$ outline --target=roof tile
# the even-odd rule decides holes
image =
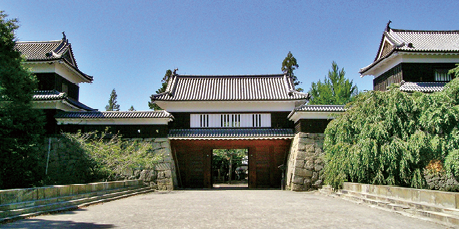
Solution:
[[[170,80],[166,92],[159,94],[153,96],[154,100],[161,101],[243,101],[266,100],[300,100],[308,98],[308,94],[294,91],[291,85],[290,78],[283,75],[268,75],[226,76],[190,76],[174,75]]]
[[[258,139],[262,138],[267,139],[290,139],[294,138],[294,134],[293,129],[170,129],[168,137],[171,139]]]
[[[345,110],[344,105],[305,105],[295,108],[295,111],[312,112],[344,112]]]
[[[409,92],[413,92],[417,91],[422,92],[426,92],[428,93],[442,91],[444,87],[446,84],[446,82],[404,82],[400,87],[400,91]]]
[[[137,118],[173,118],[172,114],[171,114],[166,111],[162,110],[160,111],[101,111],[79,112],[62,112],[55,115],[55,118],[66,119],[107,119],[128,118],[132,119]]]

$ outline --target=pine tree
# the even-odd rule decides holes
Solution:
[[[328,72],[328,76],[321,83],[320,79],[317,83],[313,82],[310,89],[308,93],[311,95],[311,100],[310,98],[309,104],[314,105],[343,105],[351,101],[358,93],[357,86],[353,85],[353,81],[345,78],[345,73],[344,68],[340,70],[337,64],[333,60],[332,65],[332,70]]]
[[[285,73],[286,73],[292,77],[293,81],[295,87],[302,83],[298,80],[298,79],[294,74],[294,70],[296,70],[299,66],[296,59],[292,54],[290,51],[289,52],[286,58],[283,60],[281,70]],[[297,91],[301,92],[304,90],[301,88],[296,88]]]
[[[113,89],[110,95],[110,98],[108,102],[108,105],[105,107],[106,111],[119,111],[120,109],[120,105],[117,104],[117,96],[116,91],[117,90]]]
[[[133,106],[132,104],[128,111],[136,111]]]
[[[21,188],[34,186],[39,184],[45,174],[43,170],[38,164],[41,156],[39,146],[43,140],[44,128],[45,123],[43,113],[39,110],[32,109],[32,100],[34,91],[37,87],[37,81],[34,75],[32,74],[23,67],[21,55],[15,48],[16,40],[14,32],[18,27],[16,19],[6,19],[7,15],[4,11],[0,11],[0,189],[13,188]]]
[[[169,69],[168,69],[165,74],[161,82],[162,82],[162,86],[156,92],[156,94],[159,94],[165,92],[167,87],[168,81],[172,75],[172,71]],[[151,99],[148,103],[149,108],[153,110],[164,110],[158,106],[158,105],[154,103],[152,95],[150,98]]]

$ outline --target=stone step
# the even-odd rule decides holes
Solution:
[[[100,195],[88,196],[82,198],[59,202],[55,202],[36,206],[28,207],[20,209],[15,209],[3,211],[0,211],[0,222],[10,220],[23,218],[37,215],[45,213],[76,209],[80,207],[86,206],[97,203],[105,202],[144,193],[153,192],[154,190],[148,187],[140,188],[120,191],[108,193]]]
[[[0,211],[11,210],[23,208],[36,206],[49,204],[58,202],[69,201],[73,199],[78,199],[85,198],[107,194],[109,193],[122,191],[127,190],[135,189],[135,187],[129,187],[127,188],[122,188],[116,189],[106,190],[95,192],[80,194],[67,196],[63,196],[52,198],[42,199],[33,201],[29,201],[0,205]]]
[[[450,214],[454,214],[459,215],[459,211],[458,209],[446,208],[430,204],[425,203],[421,203],[404,200],[388,197],[371,194],[365,193],[360,193],[352,191],[346,191],[347,194],[357,196],[368,199],[372,199],[384,202],[388,202],[394,204],[403,206],[408,207],[414,209],[432,212],[444,212]]]
[[[403,215],[411,216],[415,215],[419,218],[443,224],[449,226],[459,226],[459,209],[444,208],[427,204],[421,203],[417,203],[409,201],[392,198],[370,194],[357,192],[346,190],[341,190],[333,194],[344,199],[359,203],[363,203],[381,208],[390,210],[399,213]]]

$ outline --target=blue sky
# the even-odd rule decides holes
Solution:
[[[372,62],[376,54],[383,31],[388,21],[392,21],[391,27],[399,29],[445,30],[459,30],[459,1],[391,1],[359,1],[355,0],[337,1],[300,1],[296,0],[276,1],[92,1],[75,0],[45,1],[1,0],[0,7],[12,18],[18,18],[21,23],[16,35],[20,41],[58,40],[62,38],[61,31],[65,32],[72,46],[79,68],[87,74],[94,76],[94,82],[90,84],[80,84],[80,102],[102,111],[107,104],[111,90],[116,89],[121,110],[127,110],[132,104],[136,110],[148,110],[149,97],[161,86],[161,80],[167,69],[179,68],[178,74],[199,75],[233,75],[276,74],[281,73],[281,63],[290,50],[300,65],[295,74],[302,82],[301,87],[308,91],[312,83],[324,78],[334,61],[346,71],[346,77],[352,79],[360,90],[372,90],[372,77],[360,78],[358,71]]]

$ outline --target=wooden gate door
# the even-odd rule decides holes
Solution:
[[[179,167],[178,169],[182,184],[180,185],[184,188],[212,188],[211,177],[211,149],[207,148],[208,147],[204,148],[186,144],[186,142],[182,142],[183,145],[175,148],[176,152],[176,155]]]

